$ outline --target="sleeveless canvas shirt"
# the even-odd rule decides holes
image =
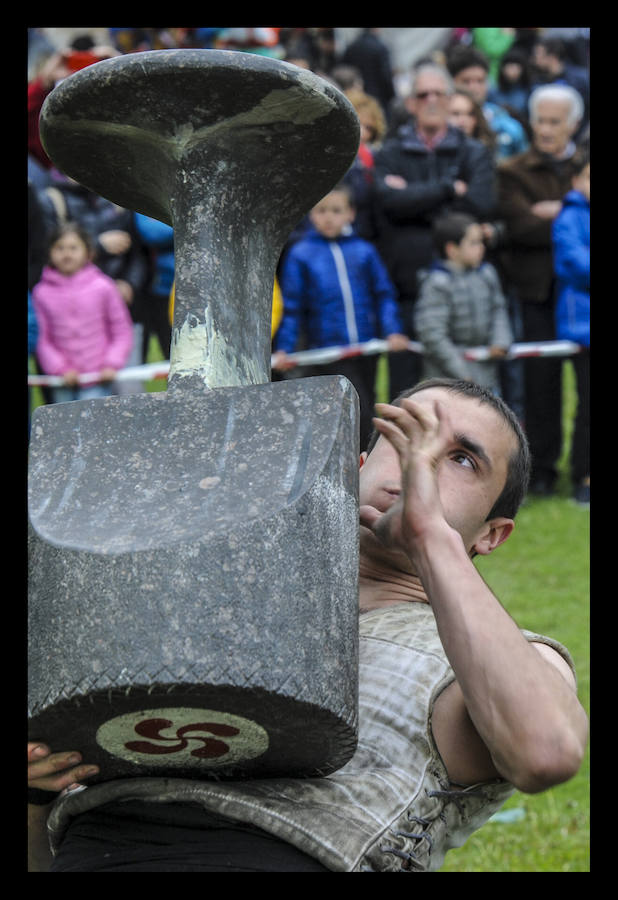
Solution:
[[[435,699],[455,678],[440,641],[430,605],[412,602],[371,611],[360,616],[359,731],[357,751],[347,764],[328,777],[301,779],[286,778],[225,782],[162,778],[126,779],[94,786],[58,799],[47,822],[52,852],[56,852],[71,818],[83,811],[111,801],[140,799],[151,802],[191,802],[234,822],[250,824],[289,843],[317,859],[330,870],[342,872],[435,871],[441,867],[447,850],[460,846],[498,810],[515,789],[502,779],[466,787],[452,786],[432,736],[431,720]],[[554,640],[522,630],[526,639],[551,645],[574,667],[567,650]]]

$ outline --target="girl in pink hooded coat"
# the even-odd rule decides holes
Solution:
[[[76,223],[67,223],[55,233],[50,246],[48,263],[32,293],[39,331],[36,353],[42,371],[46,374],[63,376],[65,387],[53,389],[54,402],[108,396],[117,370],[125,366],[131,352],[133,340],[132,321],[124,301],[113,280],[103,273],[92,261],[91,241],[88,234]],[[100,383],[79,384],[79,374],[100,372]]]

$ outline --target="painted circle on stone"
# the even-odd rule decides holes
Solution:
[[[177,707],[136,711],[112,718],[99,727],[96,736],[97,743],[110,754],[133,763],[151,766],[176,767],[215,768],[254,759],[268,750],[269,741],[267,732],[255,722],[243,717],[216,710]]]

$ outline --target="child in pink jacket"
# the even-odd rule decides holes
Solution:
[[[48,265],[44,267],[40,280],[33,289],[32,294],[39,330],[36,354],[40,367],[45,374],[63,376],[65,386],[53,390],[54,402],[108,396],[117,370],[125,366],[132,348],[133,330],[131,317],[113,280],[92,263],[93,254],[90,236],[76,223],[66,223],[55,234],[50,245]],[[79,374],[100,372],[100,382],[83,385],[79,383]]]

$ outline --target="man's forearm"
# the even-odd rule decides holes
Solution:
[[[562,674],[529,643],[486,585],[466,553],[463,543],[456,533],[444,530],[428,538],[415,551],[415,564],[435,615],[440,637],[461,689],[469,716],[491,755],[497,770],[520,790],[533,793],[572,777],[579,767],[586,743],[587,719],[574,691]]]

